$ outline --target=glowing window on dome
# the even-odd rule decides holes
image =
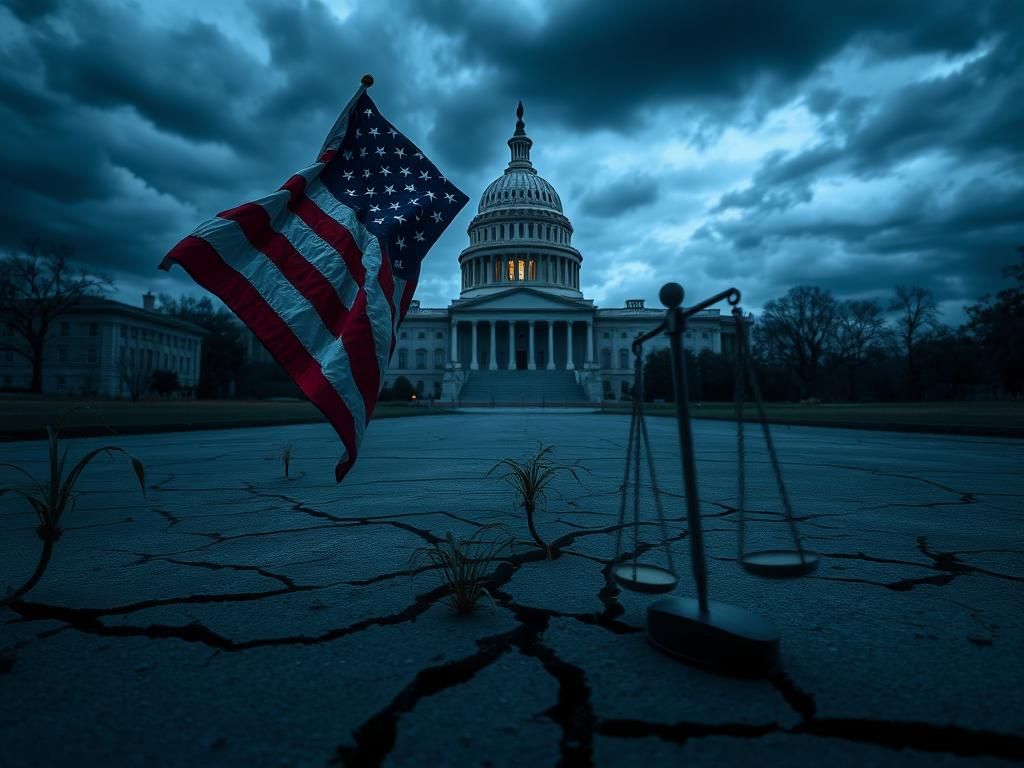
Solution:
[[[526,272],[526,263],[524,259],[518,259],[518,278],[521,282],[527,278],[525,276]]]
[[[515,262],[512,258],[507,261],[507,278],[510,282],[515,280]]]
[[[529,259],[529,280],[537,280],[536,263],[535,259]]]

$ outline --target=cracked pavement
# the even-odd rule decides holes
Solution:
[[[1024,757],[1024,443],[1007,440],[779,426],[772,429],[806,547],[823,554],[817,573],[795,581],[759,581],[736,566],[735,426],[726,422],[694,421],[711,596],[766,615],[781,631],[783,669],[769,681],[726,678],[677,663],[647,644],[643,631],[646,596],[620,591],[611,580],[628,420],[626,416],[522,412],[382,420],[369,428],[359,462],[341,486],[331,479],[339,445],[326,424],[125,437],[115,440],[146,464],[148,491],[143,499],[124,461],[99,459],[87,469],[47,574],[22,601],[0,611],[0,751],[5,765],[566,765],[758,765],[823,760],[836,765],[1008,765]],[[417,548],[495,521],[507,525],[521,542],[493,567],[489,604],[470,617],[455,616],[434,572],[409,560]],[[539,441],[555,445],[557,460],[581,460],[593,474],[560,478],[536,524],[558,553],[551,561],[529,543],[525,517],[502,480],[484,475],[499,458],[531,452]],[[648,420],[682,594],[693,594],[674,421]],[[788,535],[759,432],[748,431],[749,547],[786,546]],[[0,497],[0,578],[7,583],[30,572],[39,547],[26,505]],[[0,444],[0,459],[44,476],[45,445],[38,442]],[[635,546],[651,562],[660,562],[657,521],[648,519]],[[292,478],[284,479],[278,451],[293,441]],[[72,457],[111,440],[73,440]]]

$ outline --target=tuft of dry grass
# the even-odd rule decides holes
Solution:
[[[530,533],[537,545],[545,551],[549,559],[552,555],[550,547],[540,536],[535,525],[535,511],[540,502],[546,502],[546,491],[551,482],[562,472],[567,472],[582,485],[578,472],[590,472],[578,461],[572,464],[554,462],[551,457],[554,447],[539,443],[537,451],[522,461],[510,458],[502,459],[488,471],[487,477],[503,466],[506,470],[502,477],[513,488],[516,495],[517,504],[524,508]]]
[[[62,453],[58,427],[47,427],[49,472],[47,481],[40,482],[20,466],[4,463],[0,467],[14,470],[28,479],[30,485],[26,487],[0,487],[0,496],[9,493],[22,497],[35,511],[39,522],[37,533],[44,546],[35,572],[21,587],[0,598],[0,605],[8,604],[30,590],[41,578],[50,560],[54,543],[60,538],[63,531],[60,522],[67,511],[74,508],[77,498],[74,489],[82,473],[92,460],[102,454],[109,456],[119,453],[127,457],[142,491],[145,495],[145,477],[143,463],[121,448],[114,446],[104,446],[88,452],[72,467],[66,472],[69,447],[65,446]],[[79,409],[75,408],[65,414],[65,418]]]
[[[507,551],[511,552],[514,540],[507,528],[500,524],[482,525],[466,537],[447,532],[442,540],[435,544],[417,549],[411,557],[411,564],[415,566],[426,560],[429,569],[437,571],[443,584],[449,589],[449,602],[457,613],[463,615],[472,613],[481,599],[486,597],[494,606],[494,601],[485,585],[491,576],[490,570],[492,563]]]
[[[293,442],[289,442],[282,444],[280,456],[283,466],[285,479],[289,478],[290,463],[292,458],[294,446]]]

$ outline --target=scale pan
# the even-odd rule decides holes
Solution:
[[[620,587],[630,591],[655,594],[660,594],[673,591],[678,583],[678,578],[672,571],[656,566],[639,564],[625,563],[615,567],[613,571],[614,578]]]
[[[753,575],[769,578],[793,578],[807,575],[815,571],[819,564],[819,556],[814,553],[805,551],[801,553],[795,550],[768,550],[745,554],[740,563],[742,568]]]

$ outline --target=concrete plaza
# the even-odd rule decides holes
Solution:
[[[86,472],[49,570],[22,602],[0,612],[0,760],[6,766],[123,765],[383,765],[394,766],[715,765],[1004,765],[1024,758],[1024,443],[1007,440],[792,427],[773,430],[806,546],[823,554],[819,572],[795,581],[763,581],[736,566],[735,427],[726,422],[694,422],[712,598],[755,610],[773,621],[782,635],[783,670],[769,680],[733,679],[685,666],[651,648],[642,631],[648,597],[618,590],[611,579],[628,420],[624,415],[509,411],[395,419],[371,423],[357,466],[340,486],[332,481],[340,444],[326,425],[132,436],[115,440],[146,463],[148,488],[143,498],[124,460],[98,459]],[[433,571],[409,572],[415,549],[491,521],[506,524],[523,542],[497,566],[489,603],[469,617],[455,616]],[[511,489],[487,471],[503,456],[522,457],[541,442],[556,446],[555,458],[586,465],[581,486],[563,475],[538,518],[539,530],[562,554],[551,561],[529,543],[523,511],[513,508]],[[665,418],[648,420],[683,596],[693,593],[674,423]],[[784,544],[786,531],[758,432],[750,429],[750,547]],[[23,501],[0,497],[0,577],[10,583],[38,546]],[[35,442],[0,444],[0,460],[45,476],[45,445]],[[291,479],[284,479],[278,454],[282,443],[294,442]],[[72,458],[104,440],[82,439],[72,442]],[[658,526],[643,525],[642,542],[657,541]]]

